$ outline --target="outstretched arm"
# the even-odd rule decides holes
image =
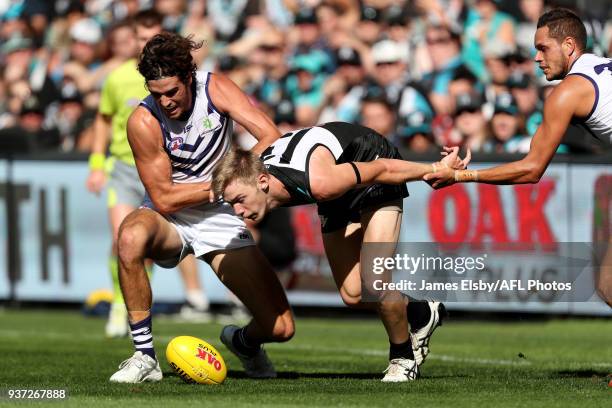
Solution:
[[[163,214],[175,212],[181,209],[208,201],[210,194],[210,183],[187,183],[179,184],[173,182],[172,177],[171,162],[162,144],[163,139],[159,123],[146,109],[139,107],[129,117],[127,130],[128,138],[136,163],[139,175],[153,203],[158,211]]]
[[[396,159],[381,158],[370,162],[359,162],[336,164],[330,152],[323,148],[317,149],[311,158],[309,168],[309,176],[311,192],[317,201],[327,201],[338,197],[355,187],[376,184],[388,184],[397,185],[412,181],[422,180],[423,176],[429,173],[434,172],[439,168],[448,167],[458,169],[464,169],[470,161],[470,154],[462,161],[458,156],[459,148],[447,149],[448,154],[442,161],[432,164],[425,164]]]
[[[454,184],[456,182],[477,182],[493,184],[510,184],[537,183],[540,179],[552,159],[573,116],[582,117],[587,116],[594,102],[594,88],[586,79],[576,76],[572,76],[565,79],[553,92],[545,102],[544,109],[543,121],[532,139],[529,153],[521,160],[482,170],[468,170],[456,171],[448,169],[442,169],[432,174],[428,174],[424,179],[432,184],[433,188],[439,188]]]

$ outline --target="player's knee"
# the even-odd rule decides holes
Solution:
[[[123,261],[130,261],[142,258],[144,259],[145,255],[145,250],[147,239],[147,232],[145,227],[141,223],[135,222],[130,222],[122,225],[117,242],[117,251],[119,258]]]
[[[362,299],[360,291],[359,293],[358,293],[354,291],[347,290],[346,288],[342,287],[340,290],[340,294],[343,301],[346,306],[351,307],[356,307],[361,303]]]
[[[295,332],[295,327],[293,319],[290,313],[285,313],[277,318],[276,323],[274,326],[272,336],[275,342],[285,342],[290,340],[294,336]]]
[[[379,298],[377,305],[379,311],[388,314],[402,314],[406,312],[406,304],[400,299],[396,299],[384,297]]]

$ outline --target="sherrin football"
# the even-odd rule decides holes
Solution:
[[[179,336],[171,340],[166,349],[166,357],[169,364],[183,380],[189,383],[210,384],[221,384],[225,380],[227,373],[227,367],[221,355],[212,345],[201,339],[190,336]]]

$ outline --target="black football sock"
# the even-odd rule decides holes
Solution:
[[[423,300],[413,300],[411,299],[407,306],[407,319],[410,326],[410,330],[414,332],[415,331],[420,329],[430,322],[431,315],[431,311],[428,302]]]
[[[136,351],[140,351],[154,359],[156,359],[156,355],[153,347],[152,324],[152,320],[150,315],[148,317],[139,322],[135,323],[134,324],[130,323],[130,327],[132,336],[133,343]]]
[[[248,338],[246,331],[246,327],[243,327],[235,332],[232,339],[232,343],[234,347],[238,350],[238,352],[248,357],[252,357],[256,355],[259,351],[261,347],[261,344],[255,342]]]
[[[406,342],[399,344],[395,344],[390,341],[389,356],[389,360],[401,358],[412,360],[416,360],[413,353],[412,344],[409,338]]]

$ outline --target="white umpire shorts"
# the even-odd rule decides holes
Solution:
[[[210,252],[222,250],[229,250],[254,245],[255,243],[250,232],[241,218],[236,216],[230,204],[222,202],[208,203],[197,206],[183,209],[175,213],[163,215],[176,229],[182,241],[183,246],[181,252],[171,259],[155,260],[155,263],[164,268],[173,268],[188,254],[192,253],[198,258]],[[145,197],[142,207],[155,210],[149,198]]]

